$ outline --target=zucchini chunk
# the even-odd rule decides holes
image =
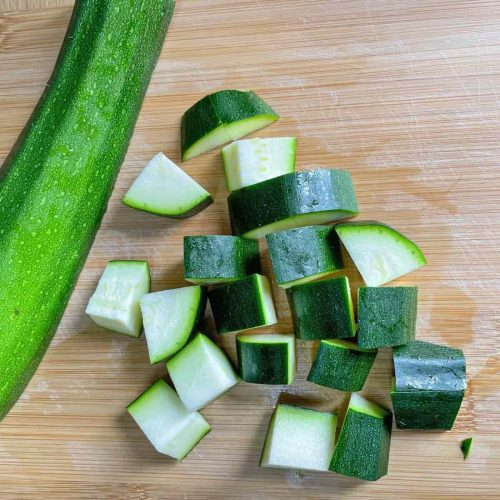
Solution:
[[[257,241],[235,236],[219,235],[210,235],[206,236],[184,236],[184,278],[188,281],[203,285],[212,285],[232,282],[255,273],[261,273],[259,246]]]
[[[216,399],[239,382],[238,378],[231,364],[223,351],[211,340],[203,334],[199,333],[178,353],[168,361],[166,365],[170,376],[180,398],[188,410],[192,411],[201,409]]]
[[[85,312],[99,325],[113,331],[138,338],[142,330],[142,319],[139,302],[141,297],[150,292],[150,271],[147,261],[130,260],[126,261],[109,261],[99,281],[96,289],[89,302]]]
[[[203,318],[206,306],[206,293],[204,288],[200,286],[190,286],[147,294],[141,298],[140,305],[143,317],[145,334],[151,363],[157,363],[164,360],[178,352],[188,341],[190,337],[195,331],[198,325]]]
[[[196,103],[183,114],[181,125],[181,148],[182,160],[186,161],[230,141],[234,141],[250,133],[265,127],[278,120],[279,116],[269,105],[253,92],[246,92],[238,90],[222,90],[206,96]]]
[[[133,208],[154,214],[177,219],[188,218],[200,212],[213,202],[211,195],[179,167],[162,153],[157,153],[146,166],[135,180],[127,192],[123,200],[124,204]]]
[[[210,426],[199,412],[189,412],[184,406],[176,393],[163,379],[159,379],[126,408],[129,413],[154,447],[160,453],[165,454],[180,461],[193,449],[210,430]]]
[[[316,384],[347,392],[355,392],[361,390],[367,378],[377,354],[377,350],[365,350],[361,349],[354,343],[342,340],[321,340],[316,356],[308,376],[307,380]]]
[[[340,433],[337,445],[330,464],[330,469],[340,474],[366,480],[374,481],[387,474],[390,448],[392,419],[392,413],[384,408],[368,401],[354,392],[351,396],[348,408]]]
[[[344,265],[341,253],[339,239],[334,227],[318,225],[295,228],[273,233],[266,235],[268,249],[277,283],[280,287],[285,288],[305,283],[329,276],[343,269]]]
[[[338,224],[336,230],[342,242],[346,248],[366,284],[371,287],[380,286],[417,269],[425,264],[426,260],[420,248],[412,241],[402,234],[387,225],[377,221],[355,221]]]
[[[260,467],[268,467],[317,471],[328,471],[329,464],[335,445],[335,434],[337,422],[337,415],[331,412],[319,411],[286,404],[278,404],[270,421],[260,462]]]
[[[285,384],[291,384],[295,375],[296,364],[295,353],[295,339],[293,335],[279,334],[257,334],[253,335],[237,335],[236,340],[239,376],[246,382],[260,384],[272,384],[276,385]]]
[[[472,444],[474,438],[470,437],[465,439],[461,442],[461,450],[465,461],[468,458]]]
[[[347,171],[335,169],[320,169],[306,171],[294,172],[277,177],[231,192],[228,198],[228,204],[233,234],[256,239],[261,238],[270,233],[296,227],[318,224],[349,218],[358,214],[358,207],[351,177]]]
[[[208,296],[218,334],[231,333],[275,324],[277,320],[269,283],[265,276],[258,274],[253,274],[237,281],[216,287],[208,292]]]
[[[358,289],[358,345],[362,348],[369,349],[408,344],[414,340],[417,315],[417,287],[403,286],[399,287],[362,287]]]
[[[353,337],[355,333],[355,324],[353,307],[348,277],[342,276],[336,278],[295,286],[288,289],[287,293],[292,313],[295,335],[302,340],[309,340]]]
[[[227,189],[233,191],[291,172],[295,171],[296,145],[296,137],[278,137],[274,138],[258,138],[235,141],[221,150]]]

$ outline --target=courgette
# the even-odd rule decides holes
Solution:
[[[158,452],[168,455],[180,461],[193,449],[210,430],[210,426],[199,412],[189,412],[184,406],[175,392],[163,379],[159,379],[126,408],[129,413]]]
[[[118,4],[105,0],[86,1],[78,0],[76,4],[54,72],[31,118],[0,172],[0,302],[2,306],[0,317],[0,418],[4,416],[20,395],[36,369],[57,327],[102,218],[120,166],[124,158],[150,77],[161,49],[174,7],[173,0],[123,1]]]
[[[337,415],[331,412],[321,411],[285,404],[278,404],[270,421],[260,461],[260,467],[267,467],[319,471],[328,471],[329,463],[334,450]]]
[[[329,222],[343,219],[357,215],[358,207],[351,177],[347,171],[335,169],[319,169],[289,173],[231,192],[228,198],[228,206],[233,234],[251,238],[260,238],[270,233],[296,227]]]
[[[341,338],[347,338],[355,335],[355,326],[354,313],[348,277],[343,276],[336,278],[294,286],[288,289],[287,293],[291,309],[295,334],[299,339],[306,340]]]
[[[366,284],[371,287],[380,286],[417,269],[425,264],[426,260],[418,245],[402,234],[389,226],[377,221],[356,221],[337,224],[336,230]]]
[[[274,138],[258,138],[235,141],[221,150],[227,188],[229,192],[270,179],[294,171],[296,154],[296,137],[276,137]]]
[[[194,283],[206,285],[212,285],[232,282],[254,273],[261,273],[259,246],[257,241],[234,236],[222,235],[208,235],[204,236],[184,236],[184,278]]]
[[[248,92],[237,90],[222,90],[206,96],[196,103],[183,114],[181,125],[181,151],[183,162],[226,143],[236,140],[252,132],[260,129],[276,121],[280,117],[269,105],[253,92]]]
[[[293,335],[279,334],[257,334],[255,335],[237,335],[236,340],[239,376],[246,382],[261,384],[272,384],[276,385],[292,383],[295,373],[296,366],[295,347],[295,339]]]
[[[473,439],[474,438],[470,437],[463,440],[460,447],[465,461],[468,458],[471,448],[473,441]]]
[[[173,383],[181,400],[188,410],[193,411],[200,409],[212,402],[239,382],[238,378],[230,362],[224,352],[211,340],[203,334],[199,333],[179,352],[175,356],[168,360],[166,366]]]
[[[351,396],[347,411],[330,465],[330,469],[340,474],[366,480],[374,481],[387,474],[388,468],[392,422],[392,413],[388,410],[365,399],[354,392]]]
[[[415,336],[417,313],[417,287],[402,286],[400,287],[362,287],[358,289],[358,343],[361,348],[369,349],[408,344],[414,340]]]
[[[338,339],[336,340],[322,340],[319,347],[314,361],[308,376],[307,380],[316,384],[347,392],[356,392],[362,390],[363,386],[370,371],[377,354],[377,350],[362,350],[354,343]]]
[[[139,337],[142,329],[142,319],[139,302],[141,297],[149,292],[151,279],[148,263],[144,261],[130,260],[126,261],[112,261],[108,263],[99,281],[98,285],[87,306],[86,312],[99,326],[134,337]]]
[[[280,287],[285,288],[305,283],[329,276],[339,271],[344,267],[340,247],[339,239],[333,226],[323,226],[319,225],[296,228],[268,234],[266,238],[273,269],[277,283]]]

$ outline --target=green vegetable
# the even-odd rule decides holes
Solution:
[[[200,286],[189,286],[180,288],[156,292],[145,295],[140,299],[140,306],[143,317],[145,334],[151,363],[156,363],[164,360],[178,352],[188,341],[203,318],[206,306],[206,296],[205,289]]]
[[[269,424],[264,446],[260,461],[260,466],[267,467],[323,471],[327,471],[330,459],[334,450],[337,415],[330,412],[320,411],[284,404],[278,404]]]
[[[343,223],[336,226],[336,230],[357,268],[368,286],[375,287],[382,285],[419,268],[426,263],[425,257],[419,247],[406,237],[392,228],[378,221],[357,221]]]
[[[223,90],[204,97],[183,114],[181,126],[181,149],[183,162],[226,143],[236,140],[252,132],[267,126],[277,120],[279,116],[272,108],[253,92],[247,92],[236,90]]]
[[[89,301],[86,312],[97,324],[105,328],[134,337],[139,337],[142,330],[142,319],[139,302],[140,298],[150,292],[150,273],[147,261],[129,260],[127,261],[109,261],[100,279],[96,290]]]
[[[376,350],[365,351],[361,349],[355,344],[351,342],[340,340],[322,340],[318,349],[316,357],[308,376],[307,380],[316,384],[347,392],[361,391],[370,371],[377,354]]]
[[[127,2],[126,8],[116,8],[105,0],[85,1],[76,1],[73,15],[53,74],[41,99],[15,147],[5,162],[0,177],[0,301],[2,308],[0,319],[0,418],[6,414],[22,392],[38,365],[57,327],[104,213],[116,176],[125,154],[150,76],[160,51],[173,12],[174,2],[169,0],[152,0],[148,2]]]
[[[290,303],[295,333],[299,339],[308,340],[353,337],[355,333],[355,324],[353,308],[348,278],[342,275],[341,277],[295,286],[287,290],[288,298]]]
[[[221,149],[227,188],[229,192],[251,185],[294,171],[296,154],[296,138],[292,137],[261,138],[236,141]]]
[[[407,344],[413,341],[415,337],[417,310],[417,287],[362,287],[358,289],[358,345],[364,349],[377,348]]]
[[[338,237],[333,226],[306,226],[268,234],[266,238],[274,272],[278,285],[285,288],[305,283],[331,275],[344,268]]]
[[[123,200],[125,205],[147,212],[171,218],[188,218],[200,212],[213,202],[211,195],[201,186],[162,153],[157,153],[146,166],[135,180],[127,192]]]
[[[463,454],[464,458],[464,460],[468,458],[472,444],[473,440],[473,438],[471,437],[463,440],[461,444],[461,450]]]
[[[206,406],[239,382],[238,378],[231,364],[222,349],[207,337],[199,332],[191,342],[166,363],[169,374],[181,400],[188,410],[192,411],[200,409]]]
[[[330,465],[330,469],[340,474],[366,480],[374,481],[387,474],[391,436],[392,416],[390,411],[366,400],[354,392],[351,397],[346,415]]]
[[[396,390],[410,390],[462,391],[466,389],[466,365],[463,350],[416,340],[407,345],[396,347],[393,351],[395,374]]]
[[[251,274],[261,272],[259,246],[257,241],[234,236],[211,235],[207,236],[184,236],[184,278],[188,281],[195,283],[208,285],[225,283],[235,281]]]
[[[233,282],[219,286],[209,291],[208,295],[217,331],[220,334],[237,332],[269,325],[277,323],[269,282],[265,276],[258,274],[254,274]]]
[[[394,348],[394,356],[395,378],[391,395],[397,428],[414,429],[451,429],[460,408],[466,386],[466,368],[464,355],[461,350],[420,341],[414,341],[407,345]]]
[[[242,380],[250,383],[265,384],[291,384],[293,380],[295,373],[296,362],[295,357],[295,340],[293,336],[281,334],[259,334],[255,335],[241,335],[237,336],[236,341],[239,373]]]
[[[228,204],[233,234],[244,236],[250,238],[260,238],[270,233],[296,227],[323,223],[343,219],[357,215],[358,208],[350,174],[346,171],[334,169],[320,169],[290,173],[234,191],[228,196]]]
[[[182,460],[202,439],[210,430],[210,426],[199,412],[188,412],[173,389],[163,380],[159,379],[133,402],[126,408],[157,451],[177,459]]]

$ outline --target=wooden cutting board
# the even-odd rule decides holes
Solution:
[[[499,107],[500,75],[500,3],[496,0],[358,0],[180,0],[106,216],[55,339],[25,394],[0,426],[0,498],[254,498],[416,498],[499,497],[500,451],[499,402],[500,188]],[[182,112],[205,94],[223,88],[253,89],[281,113],[281,120],[256,136],[298,136],[298,168],[337,167],[349,169],[354,179],[363,218],[379,219],[394,226],[421,244],[429,265],[397,282],[419,285],[418,338],[462,348],[467,355],[469,387],[454,429],[449,432],[393,431],[389,475],[374,484],[328,474],[259,469],[258,462],[269,418],[277,399],[344,411],[348,395],[305,382],[314,350],[310,343],[298,342],[298,377],[291,387],[263,387],[241,384],[202,411],[214,429],[181,465],[155,452],[123,408],[157,377],[166,375],[164,366],[149,366],[144,339],[137,341],[97,328],[84,314],[84,308],[108,259],[148,259],[153,270],[153,290],[182,286],[182,237],[189,234],[229,233],[226,196],[218,150],[184,163],[183,167],[213,194],[216,202],[201,214],[182,222],[165,220],[124,207],[119,201],[138,172],[158,150],[179,162],[179,125]],[[65,0],[0,0],[0,162],[5,158],[48,81],[69,19],[72,2]],[[390,405],[391,352],[382,350],[363,393],[376,402]],[[280,322],[272,331],[291,332],[291,321],[283,291],[273,288]],[[459,446],[462,438],[475,436],[470,458],[464,462]],[[234,359],[234,337],[217,338]],[[362,283],[351,265],[350,273],[356,286]],[[270,274],[269,260],[263,247],[266,273]]]

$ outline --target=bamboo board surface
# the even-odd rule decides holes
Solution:
[[[391,0],[180,0],[108,211],[60,327],[41,366],[20,401],[0,425],[0,498],[9,498],[306,498],[418,498],[499,497],[500,457],[499,399],[500,189],[499,145],[500,39],[500,4],[494,0]],[[181,465],[156,453],[123,408],[156,378],[165,375],[164,366],[149,366],[144,337],[139,342],[98,328],[82,312],[108,259],[148,259],[152,268],[154,290],[182,286],[182,237],[187,234],[229,233],[225,190],[218,150],[184,163],[183,167],[214,195],[215,203],[200,214],[183,222],[163,220],[125,207],[119,202],[144,163],[160,150],[179,162],[179,123],[183,111],[205,94],[223,88],[253,89],[281,113],[282,120],[254,136],[298,136],[298,168],[342,167],[353,175],[363,218],[384,220],[420,243],[429,265],[397,282],[419,285],[418,338],[463,348],[467,357],[469,387],[454,429],[449,432],[393,431],[389,475],[374,484],[328,474],[259,469],[257,465],[269,418],[278,399],[345,412],[347,395],[305,382],[314,350],[310,344],[298,342],[298,376],[293,385],[284,389],[241,384],[202,411],[214,429]],[[72,2],[64,0],[0,0],[0,163],[6,157],[48,80],[69,20]],[[375,401],[390,406],[391,351],[382,350],[363,393]],[[283,291],[273,288],[280,323],[269,331],[291,332],[290,316]],[[458,445],[467,436],[475,436],[470,458],[464,462]],[[234,338],[217,339],[234,359]],[[362,282],[351,266],[350,273],[356,286]],[[269,260],[262,246],[266,273],[270,275]]]

